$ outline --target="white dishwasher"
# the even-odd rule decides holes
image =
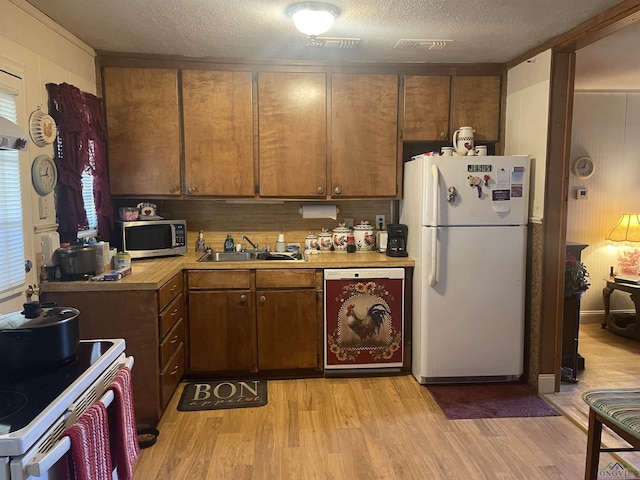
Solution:
[[[339,369],[388,369],[399,370],[403,365],[404,321],[404,292],[405,270],[401,268],[353,268],[349,269],[324,269],[324,370]]]

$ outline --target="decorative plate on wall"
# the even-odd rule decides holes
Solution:
[[[40,106],[38,109],[31,113],[29,121],[30,135],[35,145],[39,147],[43,147],[51,143],[55,140],[57,132],[57,126],[54,119],[49,115],[41,111]]]

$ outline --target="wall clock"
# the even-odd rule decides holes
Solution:
[[[589,178],[594,172],[595,168],[593,160],[589,157],[585,156],[575,158],[573,162],[571,167],[573,174],[582,179]]]
[[[35,189],[39,196],[44,196],[50,193],[54,190],[57,183],[57,172],[56,165],[50,156],[42,154],[35,158],[33,162],[31,171],[32,175],[32,182]]]

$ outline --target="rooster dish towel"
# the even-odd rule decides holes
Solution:
[[[355,281],[350,279],[333,281],[327,284],[325,312],[326,344],[325,366],[329,368],[376,367],[402,366],[403,354],[403,279],[382,279]]]

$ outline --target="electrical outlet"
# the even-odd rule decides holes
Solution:
[[[385,215],[376,215],[375,225],[374,227],[381,230],[385,229],[386,227]]]

